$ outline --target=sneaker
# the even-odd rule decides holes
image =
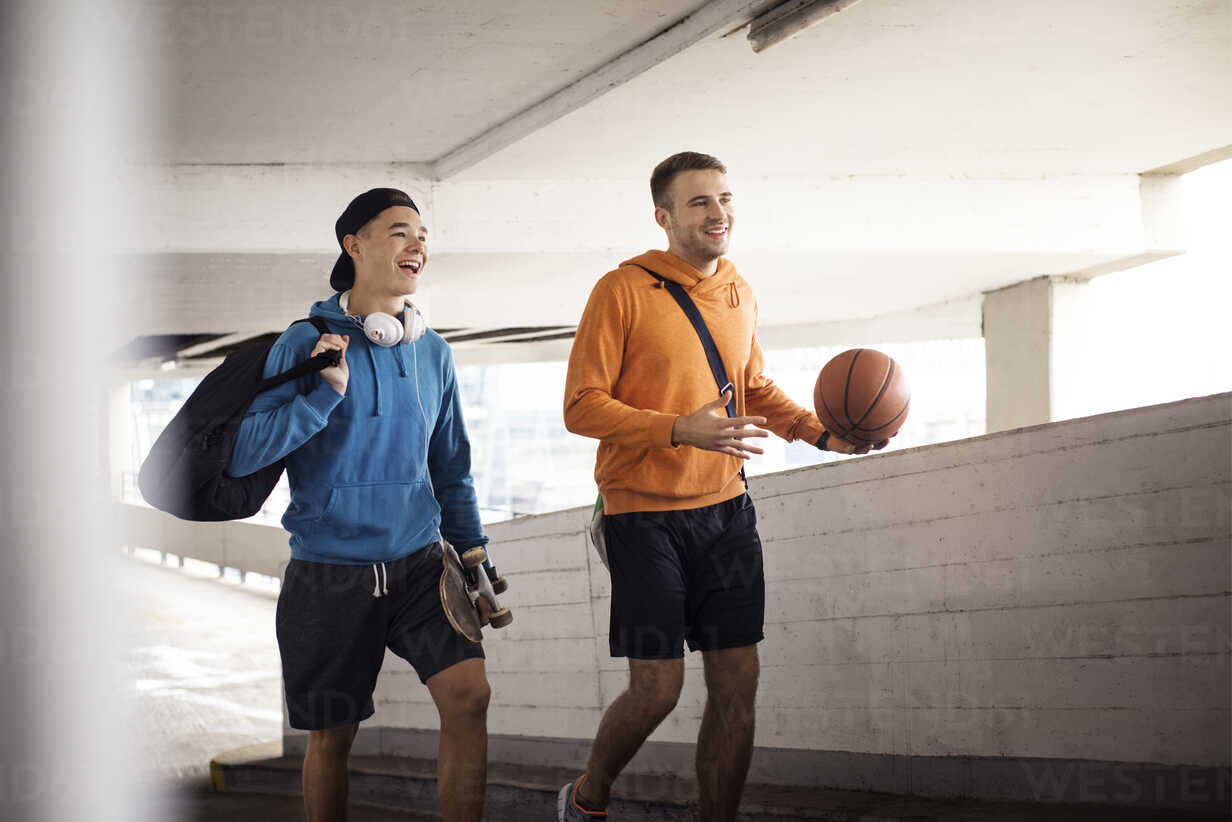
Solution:
[[[608,815],[607,810],[597,811],[589,811],[581,807],[576,798],[577,788],[585,777],[585,774],[576,780],[563,786],[558,795],[557,808],[558,814],[557,818],[558,822],[586,822],[590,820],[606,819]]]

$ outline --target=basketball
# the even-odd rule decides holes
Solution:
[[[838,354],[823,367],[816,382],[814,393],[815,411],[826,429],[836,436],[854,445],[872,444],[893,437],[907,418],[910,401],[910,390],[903,371],[892,358],[874,349],[853,349]]]

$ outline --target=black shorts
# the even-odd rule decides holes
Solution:
[[[421,681],[465,659],[485,657],[480,643],[472,643],[455,632],[444,613],[439,593],[443,549],[437,542],[402,558],[378,565],[338,565],[292,559],[286,569],[277,605],[276,625],[290,725],[296,729],[319,730],[360,722],[374,714],[372,695],[387,647],[412,664]]]
[[[612,581],[612,596],[609,641],[611,656],[644,659],[682,658],[684,642],[694,652],[753,645],[763,638],[765,592],[761,545],[756,526],[756,513],[747,493],[735,499],[697,509],[624,513],[604,516],[604,532]]]

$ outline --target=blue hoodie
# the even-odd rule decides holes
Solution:
[[[363,565],[392,560],[412,553],[443,536],[460,550],[486,543],[470,473],[470,454],[450,347],[430,328],[417,342],[385,348],[369,342],[356,320],[342,312],[337,297],[313,304],[310,315],[323,318],[333,333],[351,335],[346,357],[350,375],[344,397],[316,373],[258,395],[239,428],[227,473],[242,477],[285,456],[292,500],[281,522],[289,532],[292,558],[326,563]],[[263,374],[273,376],[308,358],[320,335],[310,323],[295,323],[278,338],[268,355]]]

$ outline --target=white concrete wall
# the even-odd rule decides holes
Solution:
[[[1033,757],[1192,765],[1229,765],[1229,484],[1232,479],[1232,396],[1220,395],[751,479],[765,548],[768,610],[756,740],[763,747],[921,756]],[[511,628],[489,632],[485,645],[494,693],[491,733],[588,739],[626,679],[624,662],[607,656],[608,579],[583,540],[587,511],[576,509],[489,527],[493,558],[512,586],[504,601],[516,612]],[[409,667],[391,655],[378,687],[375,726],[435,729],[436,713]],[[651,739],[687,743],[695,739],[704,696],[697,655],[692,654],[682,703]]]
[[[279,578],[289,558],[288,536],[281,528],[245,522],[201,523],[186,522],[146,506],[118,503],[112,509],[115,520],[114,533],[122,535],[123,543],[129,548],[147,548],[171,554]]]
[[[485,650],[494,696],[489,718],[489,733],[583,738],[592,734],[605,701],[616,695],[601,693],[599,643],[606,658],[606,609],[601,606],[603,568],[587,551],[581,527],[585,518],[580,508],[486,527],[491,538],[491,556],[499,571],[510,580],[510,589],[500,600],[514,611],[514,624],[501,631],[486,630]],[[427,692],[408,665],[389,652],[375,696],[378,711],[371,724],[396,728],[437,728],[437,715]]]

